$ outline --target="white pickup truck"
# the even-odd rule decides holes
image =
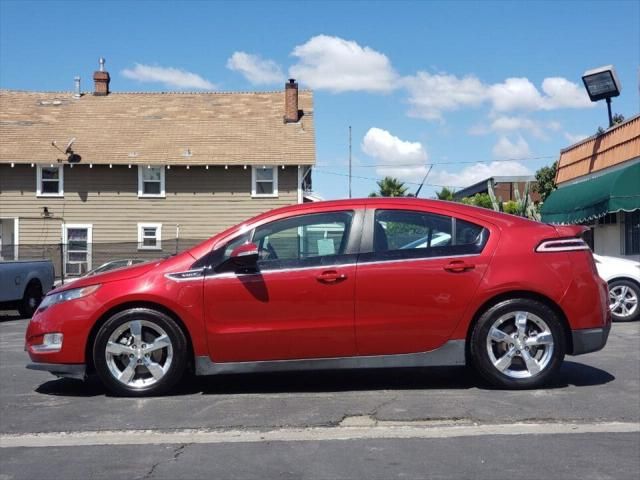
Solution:
[[[31,317],[48,291],[53,287],[55,277],[53,263],[48,260],[27,260],[25,261],[0,261],[0,309],[17,309],[23,317]]]

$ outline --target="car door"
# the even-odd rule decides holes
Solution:
[[[210,354],[215,362],[299,359],[350,356],[355,355],[354,310],[355,263],[362,211],[337,210],[284,218],[261,225],[223,247],[225,252],[218,260],[229,254],[233,246],[249,240],[259,247],[258,271],[245,273],[213,273],[205,277],[204,288],[205,318]]]
[[[488,266],[491,252],[486,247],[490,232],[486,225],[477,224],[466,219],[398,206],[398,208],[384,208],[367,210],[365,222],[367,234],[358,262],[355,306],[357,351],[359,355],[372,355],[423,352],[437,348],[447,341],[472,298]]]

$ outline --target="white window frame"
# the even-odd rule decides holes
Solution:
[[[36,193],[37,197],[64,197],[64,170],[63,165],[55,165],[51,167],[51,165],[37,165],[37,178]],[[47,193],[42,191],[42,168],[56,168],[58,169],[59,178],[58,181],[58,193]]]
[[[19,217],[0,217],[0,220],[13,220],[14,228],[13,226],[14,236],[13,245],[14,249],[13,256],[13,260],[19,260]],[[0,237],[0,260],[2,260],[2,240]]]
[[[266,167],[258,166],[252,166],[251,191],[251,196],[257,198],[274,198],[278,197],[278,166],[270,166]],[[257,193],[257,179],[256,170],[259,169],[271,169],[273,172],[273,193],[269,194],[263,194]]]
[[[138,233],[138,250],[162,250],[162,223],[137,223]],[[143,244],[144,238],[144,228],[156,228],[156,246],[146,246]]]
[[[64,247],[63,266],[64,275],[67,276],[67,267],[68,259],[68,229],[87,229],[87,272],[92,269],[92,234],[93,224],[68,224],[62,223],[62,238]]]
[[[165,166],[150,166],[138,165],[138,198],[166,198],[165,185]],[[160,194],[144,194],[144,180],[143,173],[144,169],[148,169],[152,168],[160,168]]]

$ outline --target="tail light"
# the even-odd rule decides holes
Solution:
[[[579,238],[562,238],[558,239],[543,240],[536,248],[535,251],[543,253],[554,252],[581,251],[579,250],[590,250],[589,245],[583,240]]]

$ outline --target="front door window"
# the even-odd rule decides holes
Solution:
[[[259,266],[261,270],[269,270],[283,268],[297,268],[321,265],[330,265],[338,261],[345,251],[350,226],[353,213],[343,211],[299,216],[277,221],[257,228],[252,240],[259,247]]]

